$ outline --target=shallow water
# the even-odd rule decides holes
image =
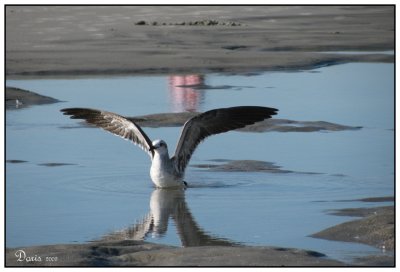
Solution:
[[[176,245],[220,244],[225,243],[302,248],[319,251],[333,258],[350,261],[355,257],[381,253],[379,249],[361,244],[328,241],[308,236],[320,230],[355,218],[329,215],[326,210],[355,207],[370,207],[384,205],[389,203],[339,202],[345,200],[394,195],[394,64],[345,64],[307,71],[258,73],[245,75],[223,75],[219,74],[58,79],[7,80],[7,85],[26,89],[64,101],[56,104],[37,106],[6,112],[6,160],[19,160],[6,164],[6,247],[83,242],[118,235],[133,237],[127,230],[136,228],[133,238]],[[186,181],[192,186],[185,191],[154,190],[150,182],[148,156],[135,146],[99,129],[80,127],[78,120],[70,120],[58,111],[66,107],[82,107],[99,108],[129,116],[168,112],[199,111],[236,105],[259,105],[279,108],[278,118],[302,121],[325,121],[354,126],[363,126],[361,130],[333,132],[287,133],[254,133],[232,132],[212,137],[199,146],[191,160],[192,165],[210,163],[217,159],[241,160],[245,159],[271,162],[294,173],[216,172],[191,167],[187,168]],[[181,128],[143,128],[152,139],[162,137],[169,144],[170,154],[174,149]]]

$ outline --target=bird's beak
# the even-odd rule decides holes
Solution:
[[[151,152],[157,148],[155,146],[151,146],[149,149],[150,153]]]

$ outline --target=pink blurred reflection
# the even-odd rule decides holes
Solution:
[[[192,112],[199,111],[200,104],[201,104],[204,98],[204,91],[196,88],[197,87],[204,85],[204,75],[175,75],[169,76],[169,93],[172,112],[182,112],[187,111]]]

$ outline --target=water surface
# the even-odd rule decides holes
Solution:
[[[205,74],[201,75],[140,76],[99,78],[7,80],[7,85],[33,91],[65,102],[10,111],[6,111],[6,160],[16,160],[6,163],[6,246],[10,247],[65,243],[80,243],[118,234],[127,235],[127,229],[141,229],[135,232],[136,237],[153,242],[177,245],[194,245],[198,243],[222,243],[304,248],[319,251],[333,258],[349,261],[354,257],[380,253],[379,249],[361,244],[329,241],[308,237],[320,230],[354,218],[329,215],[326,210],[355,207],[370,207],[383,205],[382,203],[340,202],[345,200],[394,195],[394,64],[345,64],[307,71],[259,73],[244,75]],[[278,118],[302,121],[325,121],[364,128],[358,130],[335,132],[285,133],[274,132],[264,133],[231,132],[209,138],[197,149],[191,161],[191,165],[208,163],[219,159],[242,160],[248,159],[272,162],[291,173],[215,172],[188,166],[186,180],[192,187],[183,192],[161,192],[153,189],[149,175],[150,162],[147,155],[135,146],[99,129],[80,127],[78,120],[70,120],[58,111],[66,107],[82,107],[99,108],[129,116],[168,112],[199,111],[238,105],[257,105],[279,108]],[[181,128],[143,128],[152,139],[161,138],[167,142],[172,154]],[[302,174],[297,172],[316,173],[321,174]],[[155,224],[151,225],[151,216]]]

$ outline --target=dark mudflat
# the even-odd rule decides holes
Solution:
[[[60,101],[51,97],[40,95],[34,92],[13,87],[6,87],[5,94],[5,101],[6,109],[19,109],[24,108],[35,105],[39,105],[56,103]]]

